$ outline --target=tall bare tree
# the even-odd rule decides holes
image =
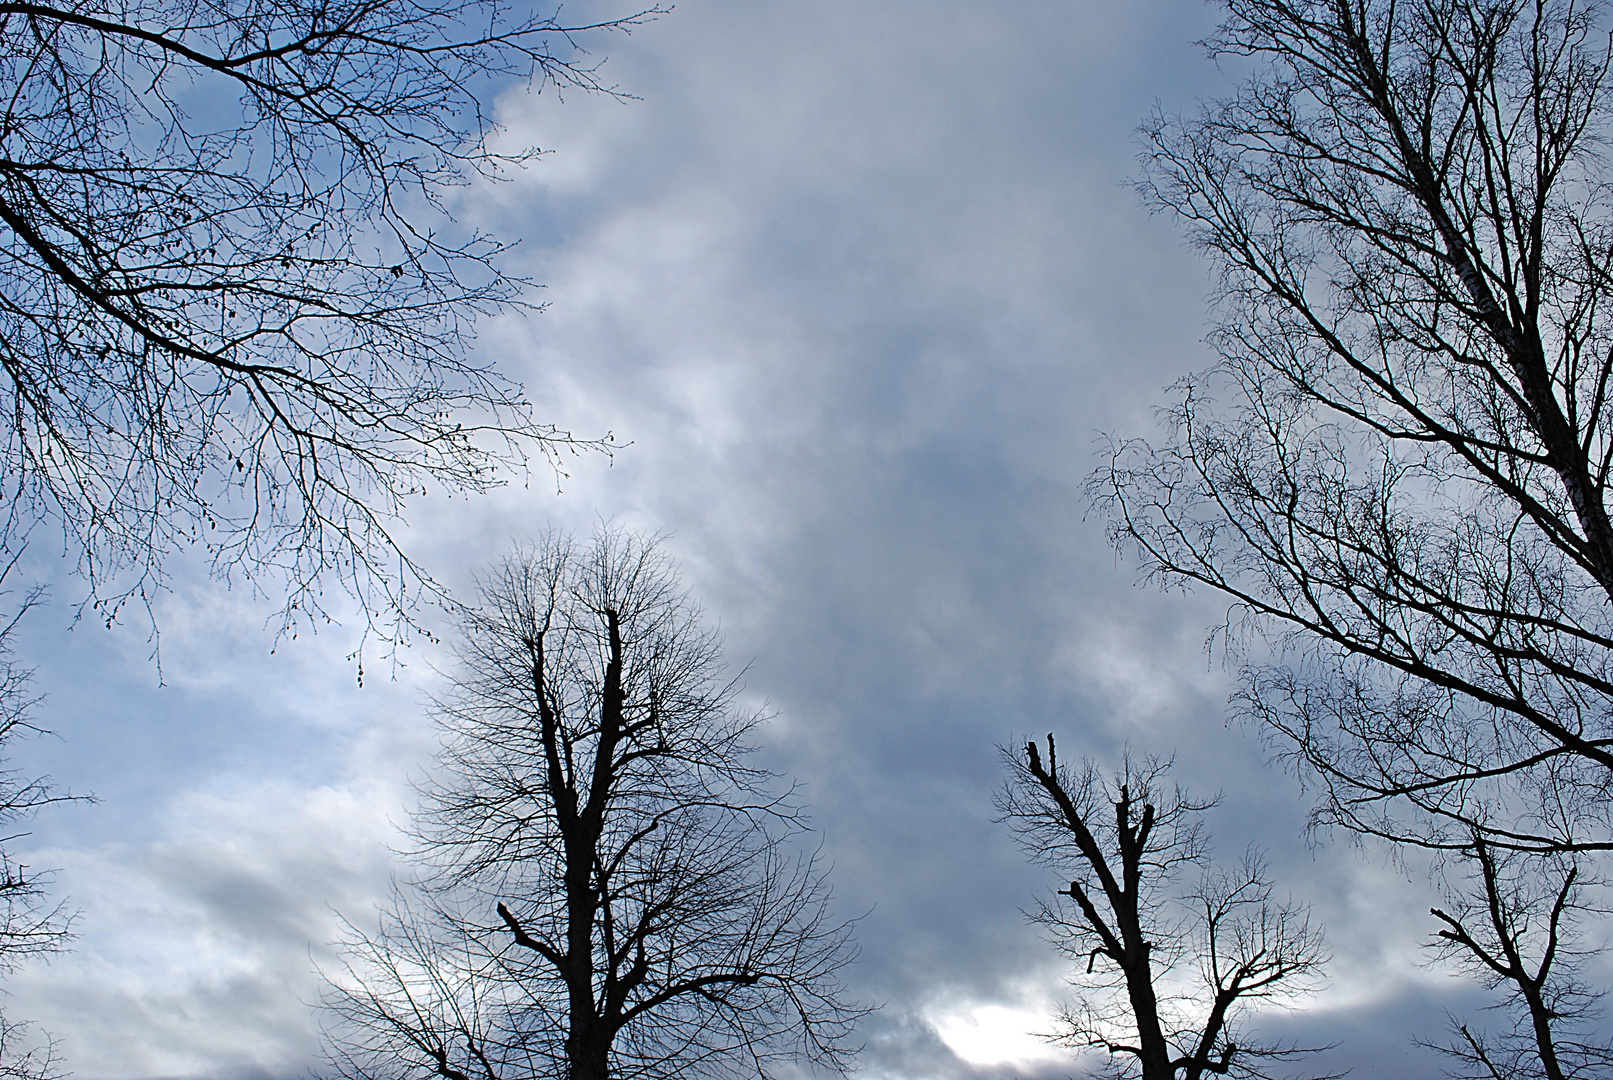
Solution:
[[[1218,367],[1180,386],[1165,443],[1124,442],[1094,484],[1122,542],[1164,579],[1202,583],[1230,597],[1240,615],[1228,629],[1255,629],[1287,651],[1276,664],[1246,669],[1244,707],[1293,747],[1331,785],[1326,820],[1399,839],[1462,847],[1477,826],[1497,844],[1554,850],[1608,847],[1607,785],[1613,778],[1613,559],[1608,538],[1607,480],[1613,460],[1612,186],[1601,146],[1609,117],[1607,28],[1601,8],[1571,0],[1416,0],[1412,2],[1235,0],[1211,50],[1264,61],[1239,93],[1191,120],[1160,116],[1147,130],[1146,198],[1181,218],[1220,272]],[[1591,794],[1586,815],[1543,820],[1538,793],[1571,789]]]
[[[430,578],[398,551],[389,532],[411,497],[488,490],[529,457],[592,445],[537,419],[519,386],[464,350],[475,318],[518,304],[521,284],[498,269],[503,242],[457,225],[448,212],[455,188],[528,160],[530,150],[495,147],[486,110],[490,95],[514,82],[612,92],[581,40],[643,23],[654,9],[586,26],[487,0],[86,0],[67,3],[0,1],[0,450],[0,551],[43,520],[61,526],[103,618],[162,587],[164,558],[181,547],[206,551],[214,572],[280,595],[288,624],[320,614],[320,580],[334,577],[375,614],[401,616]]]
[[[423,875],[400,893],[375,932],[351,934],[346,971],[332,980],[328,998],[332,1070],[349,1078],[436,1076],[457,1080],[655,1078],[768,1076],[779,1062],[803,1059],[835,1072],[848,1068],[859,1009],[848,1001],[838,975],[855,956],[848,925],[830,919],[826,883],[813,855],[787,853],[804,826],[794,799],[747,760],[760,714],[738,707],[735,684],[723,681],[718,645],[653,541],[606,531],[582,546],[558,535],[509,557],[482,582],[479,606],[464,615],[455,688],[436,705],[445,743],[414,823]]]
[[[1310,1052],[1303,1048],[1260,1041],[1245,1030],[1250,1004],[1294,997],[1314,988],[1326,957],[1320,932],[1304,907],[1276,899],[1261,859],[1252,852],[1231,869],[1209,866],[1203,816],[1213,803],[1194,801],[1164,781],[1170,762],[1126,758],[1118,774],[1110,779],[1088,758],[1075,770],[1059,763],[1051,734],[1047,737],[1045,761],[1035,741],[1019,752],[1003,752],[1010,776],[997,805],[1031,859],[1070,875],[1068,889],[1057,894],[1071,902],[1042,902],[1032,916],[1051,930],[1057,947],[1084,964],[1078,1002],[1061,1010],[1058,1038],[1071,1046],[1103,1048],[1116,1074],[1150,1080],[1200,1080],[1207,1075],[1263,1078],[1280,1061]],[[1186,870],[1199,869],[1195,882],[1181,881]]]
[[[1230,600],[1226,637],[1243,670],[1236,704],[1321,784],[1316,823],[1443,851],[1454,879],[1470,881],[1460,926],[1441,920],[1442,932],[1511,934],[1491,917],[1486,865],[1542,874],[1526,895],[1547,895],[1553,855],[1576,856],[1589,872],[1613,845],[1613,543],[1607,496],[1613,449],[1613,176],[1606,153],[1613,40],[1605,7],[1580,0],[1226,0],[1227,19],[1208,47],[1252,72],[1237,92],[1190,119],[1160,115],[1146,128],[1145,199],[1182,220],[1219,272],[1214,370],[1178,385],[1162,442],[1120,441],[1092,491],[1110,515],[1115,538],[1163,582],[1206,586]],[[1498,972],[1518,1005],[1544,973],[1542,954]],[[1533,1074],[1552,1075],[1538,1053]]]
[[[0,960],[0,976],[9,975],[24,961],[59,952],[70,940],[73,914],[60,900],[52,900],[47,889],[53,872],[24,864],[10,846],[24,834],[25,823],[46,806],[79,798],[56,788],[49,777],[35,776],[17,769],[10,760],[10,750],[16,741],[43,733],[35,713],[41,701],[32,684],[32,671],[19,665],[12,655],[12,641],[21,620],[42,601],[43,589],[37,585],[26,592],[0,627]],[[63,1074],[55,1042],[47,1034],[36,1031],[31,1022],[0,1011],[0,1077],[18,1080],[53,1080]],[[15,559],[0,569],[0,585],[11,574],[17,564]]]
[[[1150,129],[1146,196],[1182,218],[1222,272],[1221,322],[1211,338],[1223,361],[1209,377],[1183,384],[1165,445],[1124,444],[1096,483],[1122,541],[1136,545],[1158,574],[1212,585],[1292,645],[1288,663],[1248,671],[1246,704],[1337,787],[1328,815],[1354,828],[1438,844],[1442,822],[1458,847],[1478,825],[1498,843],[1553,849],[1606,847],[1605,813],[1541,829],[1514,797],[1539,788],[1605,788],[1613,760],[1609,715],[1612,571],[1606,552],[1610,366],[1607,167],[1597,150],[1607,121],[1608,42],[1600,8],[1575,2],[1235,3],[1213,49],[1267,61],[1239,94],[1191,121],[1161,117]],[[1513,828],[1498,823],[1497,809],[1515,811]]]

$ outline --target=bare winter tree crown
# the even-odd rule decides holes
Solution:
[[[350,933],[347,966],[327,994],[332,1072],[349,1078],[439,1076],[457,1080],[766,1077],[793,1061],[843,1073],[855,1055],[854,1027],[864,1011],[849,1000],[839,974],[856,957],[849,924],[832,919],[823,869],[810,851],[798,851],[804,825],[795,798],[748,761],[760,714],[738,706],[736,685],[723,678],[718,645],[653,541],[609,530],[582,544],[558,535],[509,557],[482,581],[478,604],[464,615],[454,687],[436,703],[444,745],[414,821],[420,877],[400,891],[376,930]]]
[[[1220,272],[1215,369],[1178,387],[1164,442],[1119,441],[1091,488],[1124,545],[1164,580],[1208,585],[1233,601],[1233,643],[1249,645],[1240,704],[1326,785],[1320,821],[1405,841],[1462,848],[1476,826],[1498,844],[1543,851],[1613,846],[1606,795],[1580,799],[1565,817],[1554,791],[1605,792],[1613,774],[1613,564],[1609,559],[1607,488],[1613,457],[1612,186],[1603,144],[1610,124],[1608,13],[1597,4],[1234,0],[1213,49],[1264,63],[1237,94],[1190,119],[1161,115],[1146,128],[1145,199],[1180,218]]]

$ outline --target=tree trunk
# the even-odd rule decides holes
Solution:
[[[1137,941],[1133,955],[1141,957],[1137,965],[1126,970],[1127,990],[1138,1032],[1138,1056],[1141,1067],[1142,1080],[1174,1080],[1174,1071],[1170,1059],[1170,1051],[1159,1022],[1157,998],[1152,981],[1149,942]]]

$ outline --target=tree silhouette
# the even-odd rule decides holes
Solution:
[[[1144,198],[1182,221],[1219,272],[1214,370],[1178,385],[1161,442],[1119,441],[1091,491],[1110,516],[1114,539],[1162,582],[1205,586],[1230,600],[1225,638],[1242,669],[1237,703],[1322,790],[1315,823],[1434,850],[1469,888],[1464,910],[1489,911],[1484,860],[1542,876],[1517,896],[1553,895],[1559,855],[1591,874],[1613,835],[1613,536],[1607,497],[1613,462],[1613,179],[1607,156],[1613,40],[1605,7],[1573,0],[1230,0],[1211,53],[1250,61],[1253,71],[1237,92],[1191,119],[1160,115],[1145,129]],[[1511,1003],[1538,1012],[1528,966],[1508,963]],[[1489,917],[1462,925],[1512,933]]]
[[[32,776],[14,769],[9,760],[9,749],[17,740],[44,734],[35,714],[41,700],[33,687],[31,671],[18,665],[12,655],[12,641],[21,620],[43,600],[43,587],[35,586],[25,593],[0,630],[0,832],[0,975],[8,975],[27,960],[60,952],[70,940],[73,913],[62,901],[53,901],[46,891],[54,873],[21,863],[10,848],[11,843],[27,833],[18,830],[40,810],[53,804],[85,798],[58,791],[49,776]],[[31,1022],[0,1013],[0,1076],[20,1080],[53,1080],[64,1075],[56,1045],[48,1034],[37,1032]],[[4,583],[16,565],[15,559],[0,569],[0,583]]]
[[[1105,1049],[1116,1074],[1150,1080],[1201,1080],[1206,1074],[1262,1078],[1276,1062],[1311,1052],[1305,1048],[1260,1041],[1243,1030],[1250,1003],[1297,995],[1313,988],[1326,958],[1320,933],[1303,907],[1276,899],[1262,860],[1252,851],[1232,869],[1208,866],[1203,816],[1211,806],[1164,784],[1170,762],[1126,757],[1117,776],[1106,778],[1090,758],[1073,770],[1059,762],[1049,734],[1045,759],[1034,741],[1021,752],[1003,751],[1010,777],[996,804],[1030,858],[1069,875],[1068,904],[1042,902],[1032,916],[1051,930],[1056,946],[1085,966],[1077,981],[1079,1000],[1061,1011],[1059,1041]],[[1192,990],[1166,991],[1173,971],[1196,974]],[[1183,888],[1183,872],[1198,867],[1198,880]]]
[[[848,1068],[858,1008],[847,1001],[838,972],[855,958],[848,925],[830,920],[827,886],[813,856],[791,856],[784,845],[804,827],[791,796],[771,791],[773,777],[746,762],[759,715],[737,707],[734,684],[721,681],[719,648],[652,541],[606,531],[584,546],[559,536],[508,557],[482,582],[479,606],[465,613],[453,690],[436,704],[445,744],[414,821],[421,875],[402,889],[374,932],[350,931],[345,971],[333,977],[327,997],[332,1072],[346,1078],[440,1076],[456,1080],[653,1078],[769,1076],[778,1063],[803,1059],[835,1072]]]

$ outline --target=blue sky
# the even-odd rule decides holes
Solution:
[[[478,500],[418,500],[404,543],[456,591],[514,540],[605,521],[660,532],[724,639],[751,698],[772,708],[767,763],[804,783],[844,915],[863,915],[857,994],[884,1005],[865,1025],[867,1075],[890,1078],[1065,1076],[1081,1063],[1037,1040],[1067,969],[1019,912],[1053,882],[1025,865],[991,812],[998,744],[1052,730],[1066,747],[1110,758],[1124,745],[1174,755],[1184,784],[1225,796],[1211,823],[1222,853],[1266,847],[1280,885],[1315,905],[1335,953],[1328,990],[1272,1026],[1341,1044],[1328,1061],[1364,1076],[1425,1076],[1436,1066],[1408,1038],[1443,1034],[1443,1011],[1479,1005],[1471,987],[1427,963],[1429,885],[1420,870],[1329,838],[1304,838],[1305,796],[1252,735],[1223,723],[1230,678],[1202,643],[1222,611],[1211,598],[1154,593],[1111,553],[1080,494],[1104,432],[1147,434],[1163,386],[1204,364],[1209,274],[1168,220],[1149,217],[1123,183],[1135,170],[1132,131],[1157,103],[1184,111],[1229,83],[1193,46],[1215,15],[1196,0],[1015,3],[689,0],[648,28],[602,44],[614,80],[638,101],[508,91],[497,107],[509,140],[549,152],[507,183],[464,190],[456,214],[521,242],[511,267],[542,283],[546,313],[487,321],[476,346],[525,383],[540,414],[584,436],[613,431],[625,450],[572,462],[560,494],[545,474]],[[11,1009],[55,1031],[78,1077],[294,1078],[317,1062],[315,966],[328,961],[336,910],[362,920],[387,888],[396,825],[434,742],[421,703],[446,655],[421,643],[357,687],[351,626],[277,643],[263,626],[270,607],[175,563],[175,589],[159,600],[164,686],[143,626],[68,626],[79,585],[39,551],[29,569],[53,582],[54,605],[34,617],[23,653],[50,699],[41,717],[60,737],[22,747],[19,763],[101,801],[49,812],[18,846],[82,912],[75,951],[10,979]]]

